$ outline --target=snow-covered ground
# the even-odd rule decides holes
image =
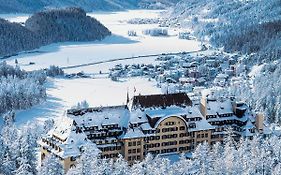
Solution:
[[[20,14],[0,14],[0,18],[2,18],[12,22],[22,23],[26,21],[30,16],[30,14],[18,13]]]
[[[72,42],[64,43],[57,43],[42,47],[38,50],[44,53],[36,53],[22,54],[7,59],[7,63],[14,64],[15,59],[17,58],[22,68],[27,70],[31,70],[48,67],[50,65],[66,66],[92,62],[127,57],[142,55],[175,52],[200,50],[199,42],[190,40],[181,40],[173,34],[177,33],[176,29],[170,29],[171,36],[167,37],[155,37],[147,36],[142,34],[143,30],[157,27],[157,24],[146,24],[140,25],[132,24],[128,24],[124,21],[134,18],[155,18],[160,15],[161,11],[151,10],[132,10],[130,11],[120,12],[112,13],[114,12],[100,13],[92,13],[87,14],[96,18],[112,31],[113,35],[101,41],[91,42],[84,42],[76,43]],[[17,16],[13,15],[1,15],[11,21],[23,22],[29,16],[27,15]],[[128,30],[135,30],[139,36],[130,38],[127,34]],[[29,65],[30,62],[34,62],[34,65]],[[83,68],[79,69],[83,71]]]
[[[70,108],[75,105],[79,102],[86,100],[91,107],[107,106],[116,105],[121,105],[126,103],[127,93],[127,89],[131,98],[133,95],[144,94],[154,94],[161,93],[160,89],[156,87],[156,81],[149,81],[144,78],[133,78],[124,80],[121,82],[114,82],[107,78],[105,79],[92,79],[82,78],[80,79],[49,79],[47,85],[47,100],[41,104],[33,107],[27,110],[18,111],[16,117],[16,124],[18,125],[24,123],[28,121],[43,120],[47,118],[53,118],[64,115],[65,110]],[[136,92],[134,92],[134,88],[136,88]],[[0,119],[0,125],[2,122],[0,117]]]
[[[150,10],[133,10],[122,12],[93,13],[87,14],[96,18],[112,31],[113,35],[102,41],[77,43],[59,43],[46,46],[38,49],[41,53],[22,54],[6,59],[9,64],[14,64],[14,60],[17,59],[22,69],[29,70],[33,70],[41,68],[45,68],[50,65],[67,66],[92,62],[142,55],[199,50],[200,48],[198,41],[181,40],[175,35],[178,31],[175,29],[169,29],[170,37],[155,37],[147,36],[142,34],[143,30],[157,27],[157,24],[144,24],[142,25],[128,24],[124,21],[134,18],[155,18],[159,16],[162,11]],[[150,82],[144,78],[133,78],[123,82],[114,82],[106,78],[99,79],[49,79],[47,86],[47,101],[28,110],[17,111],[16,123],[19,124],[38,119],[54,118],[63,115],[65,110],[71,107],[81,101],[85,100],[89,102],[90,106],[111,105],[120,105],[125,103],[127,90],[128,88],[132,97],[134,86],[137,90],[136,94],[142,94],[161,93],[159,88],[156,87],[156,82]],[[116,64],[139,64],[143,63],[148,64],[155,64],[155,57],[150,57],[146,58],[142,58],[104,63],[95,65],[64,70],[68,73],[76,73],[82,71],[87,73],[106,72]],[[29,14],[22,14],[20,15],[0,15],[8,20],[15,22],[23,22],[28,18]],[[127,36],[128,30],[136,30],[138,37],[131,37]],[[35,65],[29,65],[29,63],[34,61]]]

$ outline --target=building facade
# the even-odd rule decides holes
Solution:
[[[212,144],[218,142],[222,142],[230,127],[234,134],[234,138],[238,139],[241,137],[252,137],[255,133],[262,132],[264,128],[263,115],[255,115],[250,112],[246,104],[242,102],[236,102],[234,98],[223,98],[217,99],[211,96],[203,97],[199,106],[194,106],[186,93],[176,93],[178,94],[141,95],[128,99],[126,105],[118,106],[91,108],[75,110],[73,109],[67,111],[67,115],[61,118],[57,125],[44,137],[40,140],[41,150],[41,159],[44,159],[48,154],[52,153],[61,159],[66,171],[70,168],[74,166],[81,153],[82,148],[86,144],[91,144],[97,147],[101,151],[100,158],[117,158],[120,154],[130,163],[143,160],[147,154],[158,155],[162,155],[192,152],[198,144],[205,142]]]

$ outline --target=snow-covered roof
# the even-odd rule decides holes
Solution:
[[[79,129],[76,125],[75,121],[72,119],[68,117],[61,117],[56,123],[54,129],[50,130],[47,135],[48,136],[44,137],[40,143],[43,147],[62,158],[66,158],[72,156],[79,156],[81,153],[80,149],[84,146],[91,144],[91,146],[96,146],[89,139],[88,141],[86,134],[80,130]],[[50,142],[55,145],[53,146],[49,145],[46,141]]]
[[[244,127],[244,129],[251,129],[255,128],[255,127],[251,121],[249,119]]]
[[[130,112],[130,116],[129,123],[142,123],[147,122],[147,118],[145,113],[139,109],[135,109],[137,110],[134,110]]]
[[[52,130],[48,132],[48,134],[53,135],[57,137],[63,141],[66,140],[69,135],[74,128],[76,126],[73,126],[74,120],[70,118],[66,117],[61,117],[56,124]]]
[[[123,139],[127,139],[130,138],[128,139],[136,138],[140,138],[144,137],[144,135],[142,131],[138,128],[134,128],[134,129],[129,128],[126,133],[123,137]]]
[[[68,117],[74,119],[77,124],[86,127],[97,126],[100,128],[105,125],[111,125],[118,124],[118,126],[123,127],[127,127],[129,118],[129,111],[128,111],[126,106],[114,106],[112,107],[108,107],[96,108],[96,110],[89,111],[84,113],[81,115],[68,114]]]
[[[196,121],[196,127],[194,128],[188,128],[188,130],[189,132],[198,131],[206,130],[215,129],[215,127],[209,124],[207,120],[205,119],[203,119],[199,121]]]
[[[141,129],[144,130],[151,130],[152,128],[149,123],[144,123],[140,125]]]
[[[158,117],[162,118],[165,117],[174,116],[178,116],[186,114],[188,111],[181,107],[175,106],[170,106],[172,107],[160,108],[161,107],[152,109],[146,109],[145,112],[149,117],[153,118]]]
[[[221,101],[217,100],[211,101],[207,100],[207,115],[211,115],[224,114],[229,114],[233,113],[233,110],[232,103],[230,99],[228,99]]]

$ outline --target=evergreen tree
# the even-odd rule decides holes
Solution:
[[[51,155],[47,157],[43,160],[42,166],[41,166],[39,174],[42,175],[64,175],[64,170],[62,164],[59,159],[54,156],[55,155]]]

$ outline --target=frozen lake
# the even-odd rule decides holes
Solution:
[[[19,54],[19,56],[15,56],[7,59],[7,63],[14,64],[14,59],[18,59],[20,66],[24,69],[31,70],[48,67],[50,65],[67,66],[104,60],[142,55],[173,52],[192,51],[200,49],[198,41],[186,40],[181,40],[174,34],[178,33],[177,29],[169,29],[169,33],[172,36],[166,37],[155,37],[147,36],[142,34],[143,30],[157,27],[157,24],[142,24],[144,25],[127,24],[126,21],[133,18],[157,18],[162,11],[152,10],[130,10],[132,11],[116,12],[94,13],[89,13],[88,15],[96,18],[112,31],[113,35],[104,39],[103,41],[71,43],[72,42],[64,43],[58,43],[44,46],[37,50],[44,53]],[[23,22],[27,19],[29,15],[25,14],[18,15],[0,15],[0,16],[14,22]],[[135,30],[139,36],[130,38],[127,34],[128,30]],[[34,62],[36,65],[29,65],[28,62]],[[91,72],[91,67],[86,69]]]

